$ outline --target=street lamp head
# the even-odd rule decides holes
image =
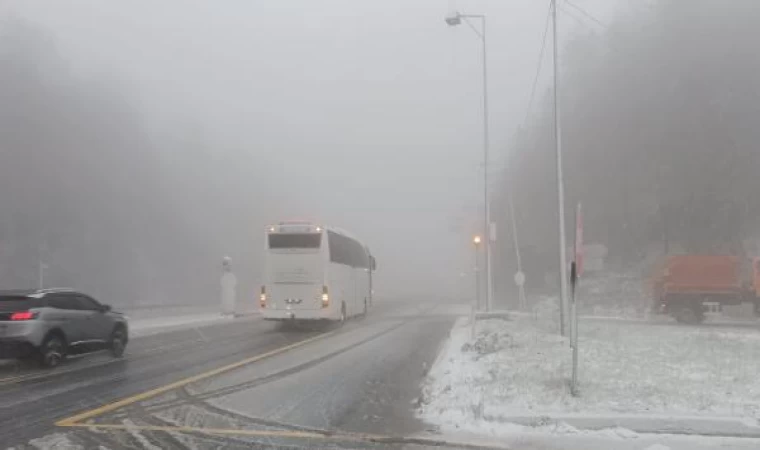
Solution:
[[[481,236],[477,235],[473,237],[473,243],[474,245],[478,245],[481,244],[482,238],[481,240]]]
[[[453,12],[448,15],[445,18],[446,23],[450,26],[456,26],[461,24],[461,14],[458,12]]]

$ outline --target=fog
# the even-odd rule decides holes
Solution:
[[[572,240],[574,207],[577,201],[584,204],[584,240],[608,246],[608,270],[641,272],[643,280],[657,258],[670,253],[758,255],[760,204],[757,172],[760,162],[758,144],[760,62],[757,57],[755,22],[760,18],[760,4],[742,0],[719,2],[704,0],[690,2],[686,9],[681,1],[645,2],[608,22],[605,29],[580,32],[564,43],[561,101],[567,199],[567,232]],[[552,105],[549,91],[538,99],[535,113],[510,142],[513,170],[501,180],[499,222],[507,225],[506,194],[512,187],[523,249],[536,281],[545,273],[557,274],[557,217]],[[500,270],[509,273],[515,268],[514,248],[509,242],[499,248]],[[515,288],[502,284],[507,293]]]
[[[760,327],[760,0],[0,0],[0,290],[67,286],[89,294],[109,307],[70,295],[0,295],[0,439],[17,448],[71,448],[272,446],[347,448],[357,446],[479,447],[490,441],[521,448],[760,448]],[[487,17],[490,161],[484,161],[483,44],[477,19],[450,27],[451,11]],[[492,252],[493,297],[485,280],[484,214],[489,197],[496,238]],[[559,268],[577,261],[575,212],[582,203],[583,269],[580,279]],[[343,229],[367,245],[371,253],[345,236],[323,233],[325,226]],[[550,4],[557,4],[558,45],[553,44]],[[269,227],[291,220],[315,222],[315,227]],[[557,205],[559,187],[564,186],[564,218]],[[558,141],[565,184],[558,185]],[[568,261],[559,259],[564,234]],[[94,351],[93,359],[66,356]]]
[[[277,2],[140,1],[116,3],[86,0],[68,2],[16,0],[3,2],[1,24],[3,119],[0,207],[0,283],[3,288],[36,286],[39,261],[46,263],[45,284],[77,286],[116,304],[135,302],[202,302],[216,294],[221,257],[230,255],[242,283],[242,298],[251,298],[260,276],[264,226],[283,219],[307,219],[347,229],[368,243],[379,260],[378,292],[457,296],[464,292],[471,263],[469,237],[479,230],[482,192],[480,42],[468,27],[448,28],[442,19],[451,9],[488,14],[492,161],[494,180],[505,166],[510,141],[525,118],[547,11],[545,2],[457,1],[426,0],[373,2],[292,0]],[[585,32],[590,23],[563,5],[560,20],[563,41]],[[582,5],[603,20],[610,20],[627,2],[584,1]],[[548,64],[539,76],[540,93],[548,83]]]

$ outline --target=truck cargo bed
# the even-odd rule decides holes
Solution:
[[[662,283],[662,295],[675,294],[698,294],[713,295],[718,294],[729,295],[733,294],[741,295],[743,290],[743,282],[741,262],[740,257],[725,255],[680,255],[669,257],[666,263]]]

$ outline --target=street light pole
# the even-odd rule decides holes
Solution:
[[[483,70],[482,74],[483,136],[484,178],[484,202],[485,206],[484,211],[486,245],[485,246],[487,287],[486,298],[486,310],[490,311],[493,307],[492,249],[492,241],[494,237],[492,234],[491,223],[489,185],[489,155],[490,145],[489,122],[487,60],[486,25],[486,19],[484,15],[482,17],[482,66]]]
[[[44,288],[44,284],[45,270],[49,267],[45,262],[47,254],[47,239],[43,236],[42,240],[38,248],[38,270],[37,283],[40,290]]]
[[[486,16],[481,14],[477,15],[473,14],[463,14],[456,12],[452,15],[448,16],[445,20],[448,25],[453,26],[461,25],[462,19],[470,26],[480,39],[482,44],[482,94],[483,116],[483,148],[484,170],[484,184],[483,188],[484,202],[484,227],[483,234],[485,241],[486,289],[486,310],[492,310],[492,304],[493,290],[491,257],[492,235],[491,231],[489,187],[488,175],[489,169],[489,150],[490,146],[489,125],[487,53],[486,26]],[[466,20],[469,18],[480,19],[481,23],[481,30],[479,31]]]
[[[560,331],[562,336],[566,336],[566,319],[568,311],[568,294],[567,273],[565,225],[564,202],[564,186],[562,166],[561,129],[560,104],[559,93],[559,68],[558,45],[557,22],[557,0],[552,0],[553,40],[553,66],[554,72],[553,76],[554,88],[553,96],[554,104],[554,113],[557,184],[559,250],[560,268]]]
[[[42,290],[44,287],[44,278],[45,264],[40,260],[38,263],[38,289]]]
[[[471,334],[474,339],[475,332],[475,317],[476,307],[480,305],[480,278],[479,257],[478,250],[481,243],[481,237],[476,235],[473,239],[474,255],[474,269],[475,291],[475,298],[471,310]]]
[[[524,311],[527,306],[527,301],[525,293],[524,284],[525,283],[518,238],[517,225],[512,194],[512,188],[511,177],[510,179],[510,184],[508,194],[508,201],[509,213],[511,218],[513,242],[516,257],[517,273],[515,276],[520,278],[515,280],[518,286],[519,310]]]

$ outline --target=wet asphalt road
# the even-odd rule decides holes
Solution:
[[[51,373],[31,368],[0,367],[0,447],[29,448],[320,448],[401,447],[392,437],[410,436],[423,431],[426,426],[415,419],[413,410],[420,391],[420,384],[456,317],[437,303],[415,304],[403,301],[378,302],[367,318],[351,321],[341,328],[324,330],[287,330],[255,318],[133,339],[123,360],[114,360],[102,353],[71,360]],[[213,375],[208,371],[262,355],[267,356]],[[55,422],[88,411],[92,414],[62,427]],[[122,406],[102,408],[120,399],[129,399]],[[189,377],[197,377],[196,381],[171,385]],[[158,387],[159,391],[134,397]],[[294,348],[283,351],[277,350],[294,344]],[[367,433],[378,438],[364,439]],[[387,439],[383,444],[370,442]]]

